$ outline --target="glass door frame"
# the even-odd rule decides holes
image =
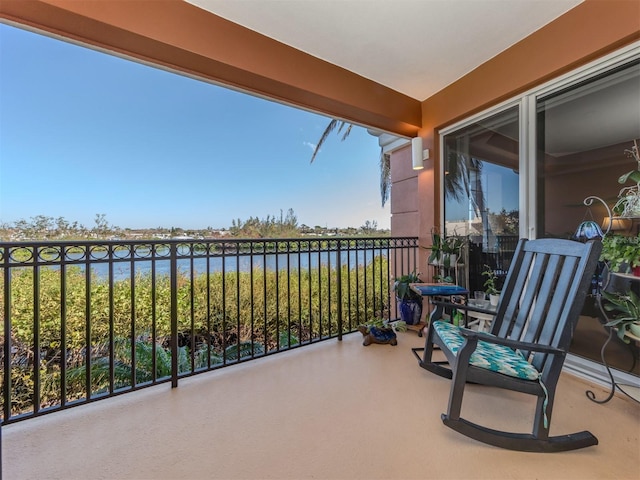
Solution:
[[[445,223],[444,211],[445,207],[444,188],[444,152],[445,146],[444,137],[473,123],[502,112],[515,106],[519,106],[519,170],[521,174],[519,180],[519,234],[521,238],[535,239],[538,235],[536,218],[538,213],[536,197],[537,187],[537,129],[536,120],[538,99],[562,90],[640,58],[640,40],[590,63],[560,76],[453,124],[435,131],[439,141],[439,170],[440,200],[439,205],[440,231],[444,231]],[[607,372],[603,364],[569,353],[565,362],[565,369],[575,375],[608,386],[610,382]],[[618,370],[612,369],[615,381],[640,387],[640,378]]]
[[[536,125],[536,111],[538,99],[613,69],[626,63],[640,58],[640,41],[597,60],[498,104],[437,131],[439,139],[439,176],[437,180],[440,186],[441,196],[444,197],[444,150],[445,146],[444,137],[471,124],[502,112],[515,106],[519,106],[519,170],[525,174],[520,176],[519,189],[520,226],[519,233],[522,238],[535,239],[538,233],[535,219],[537,214],[536,196],[537,188],[536,166],[537,162]],[[439,213],[441,231],[444,231],[444,198],[441,198]]]
[[[522,127],[527,121],[526,113],[527,109],[524,98],[519,97],[501,103],[487,110],[466,118],[461,121],[451,125],[438,131],[439,141],[439,180],[441,194],[440,209],[439,213],[440,223],[439,227],[441,232],[445,232],[445,217],[444,182],[445,166],[444,161],[445,151],[444,153],[445,145],[444,137],[459,130],[479,121],[504,112],[514,107],[518,107],[519,136],[518,167],[520,172],[524,172],[527,167],[524,161],[528,151],[528,147],[526,135],[523,135]],[[519,175],[519,212],[526,212],[526,199],[529,195],[523,196],[522,193],[527,191],[528,187],[526,175]],[[529,228],[529,215],[521,215],[519,219],[519,236],[530,238],[526,232]]]

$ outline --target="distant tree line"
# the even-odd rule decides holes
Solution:
[[[257,217],[251,217],[245,221],[240,220],[242,219],[233,220],[229,232],[233,237],[246,238],[278,238],[295,237],[299,236],[299,231],[297,217],[292,209],[289,209],[285,216],[281,209],[279,219],[274,216],[269,216],[261,220]]]
[[[119,227],[109,225],[106,219],[106,214],[96,214],[93,227],[88,228],[77,221],[69,221],[63,217],[54,218],[43,215],[38,215],[29,219],[31,220],[20,219],[13,224],[5,223],[0,223],[0,238],[3,240],[31,240],[54,239],[71,239],[104,238],[108,236],[116,234],[120,231]]]
[[[202,229],[185,229],[178,227],[160,227],[145,229],[120,228],[109,223],[105,214],[96,214],[93,226],[87,227],[76,221],[69,221],[63,217],[56,218],[43,215],[38,215],[27,220],[21,219],[13,223],[0,223],[0,241],[74,240],[101,239],[127,240],[134,239],[147,239],[192,238],[196,239],[225,237],[242,238],[293,238],[305,236],[355,236],[359,235],[374,236],[385,236],[390,234],[389,230],[379,229],[377,222],[368,220],[360,227],[334,228],[318,226],[311,227],[303,224],[299,225],[297,217],[293,209],[289,209],[286,214],[281,210],[279,216],[268,216],[263,219],[252,217],[246,220],[238,219],[232,221],[232,225],[227,229],[216,229],[209,227]]]

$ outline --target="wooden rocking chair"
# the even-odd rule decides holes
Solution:
[[[552,452],[576,449],[598,444],[597,438],[587,431],[552,437],[548,435],[556,387],[579,314],[582,308],[601,249],[600,241],[584,243],[558,239],[521,240],[518,244],[505,283],[490,334],[469,330],[444,321],[433,321],[429,326],[424,349],[418,348],[413,349],[421,367],[452,380],[447,413],[442,415],[443,424],[461,433],[482,442],[507,449],[538,452]],[[498,387],[538,396],[532,434],[506,432],[483,427],[460,417],[464,390],[467,382]],[[447,362],[436,362],[432,360],[434,344],[439,346],[447,358]],[[423,358],[417,353],[423,351]]]

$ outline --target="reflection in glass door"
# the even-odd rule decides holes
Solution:
[[[519,108],[515,106],[490,117],[482,119],[444,136],[444,232],[445,236],[456,235],[467,237],[469,241],[468,285],[470,290],[483,290],[484,278],[481,273],[487,264],[499,277],[499,283],[504,280],[519,234]]]
[[[640,62],[635,61],[537,100],[537,213],[536,217],[538,236],[569,238],[583,219],[592,219],[605,226],[606,208],[596,203],[589,211],[582,201],[591,194],[600,197],[611,207],[615,204],[621,186],[618,182],[618,177],[634,168],[633,161],[625,153],[640,136]],[[599,362],[601,348],[608,337],[593,300],[588,298],[574,336],[571,353]],[[637,346],[623,343],[614,335],[614,339],[607,347],[607,361],[617,369],[639,375],[640,369]],[[620,235],[633,235],[638,233],[638,221],[629,220],[613,233]]]

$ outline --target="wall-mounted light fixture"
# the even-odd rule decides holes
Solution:
[[[429,149],[423,150],[422,139],[421,137],[416,137],[412,139],[412,166],[414,170],[424,169],[423,161],[429,159]]]

